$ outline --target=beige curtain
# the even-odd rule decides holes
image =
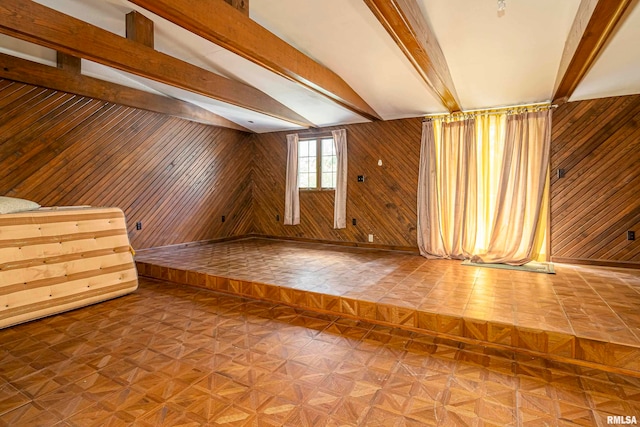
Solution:
[[[500,181],[498,187],[495,213],[491,229],[490,243],[486,252],[472,257],[475,262],[522,264],[531,261],[538,232],[548,174],[551,128],[551,110],[546,111],[528,112],[507,116],[507,122]]]
[[[550,143],[551,113],[546,110],[509,115],[504,112],[478,114],[475,119],[452,122],[442,119],[424,122],[423,128],[418,191],[418,245],[422,256],[446,258],[471,258],[474,262],[523,264],[533,259],[545,261],[549,184],[548,167]]]
[[[478,203],[478,225],[476,243],[473,253],[485,253],[488,247],[491,235],[491,226],[494,217],[498,186],[501,174],[502,154],[504,146],[504,139],[506,127],[506,113],[498,114],[481,114],[476,117],[476,140],[478,144],[478,175],[479,190]]]
[[[284,225],[296,225],[300,223],[299,193],[298,186],[298,134],[291,134],[286,136],[287,140],[287,155],[286,178],[285,201]]]
[[[437,192],[437,161],[434,126],[433,121],[429,120],[422,123],[422,132],[418,182],[417,199],[417,238],[420,254],[428,258],[437,257],[448,257],[444,249],[440,229],[439,203],[436,196]]]
[[[436,125],[431,121],[424,122],[423,127],[418,192],[418,244],[422,256],[460,259],[469,258],[474,250],[477,232],[478,200],[477,161],[477,149],[474,118],[468,120],[440,123]]]
[[[334,209],[334,229],[346,228],[346,207],[347,185],[347,139],[346,130],[342,129],[332,131],[337,160],[337,170],[335,194]]]

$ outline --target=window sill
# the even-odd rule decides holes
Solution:
[[[298,190],[301,192],[307,193],[320,192],[334,192],[335,190],[335,188],[324,188],[320,189],[316,188],[299,188]]]

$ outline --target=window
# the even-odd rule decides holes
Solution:
[[[298,184],[299,188],[304,189],[318,190],[325,189],[335,189],[337,173],[337,160],[333,138],[316,138],[310,139],[298,140]]]

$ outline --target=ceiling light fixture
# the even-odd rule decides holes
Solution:
[[[504,12],[506,8],[506,0],[497,0],[497,8],[498,12],[500,12],[504,13]]]

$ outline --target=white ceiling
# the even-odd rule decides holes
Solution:
[[[507,0],[506,12],[498,14],[496,0],[416,0],[443,50],[463,109],[468,110],[549,101],[552,95],[564,44],[581,0]],[[439,113],[445,110],[362,0],[249,0],[251,18],[310,57],[337,73],[385,120]],[[37,2],[120,35],[125,36],[125,14],[135,9],[155,21],[155,49],[216,73],[254,86],[319,126],[363,122],[367,120],[315,93],[268,71],[159,17],[124,0],[37,0]],[[635,0],[607,45],[570,100],[577,100],[640,93],[640,8]],[[192,102],[256,132],[297,129],[296,125],[83,60],[83,74]],[[0,35],[0,51],[50,65],[55,65],[55,51]]]

